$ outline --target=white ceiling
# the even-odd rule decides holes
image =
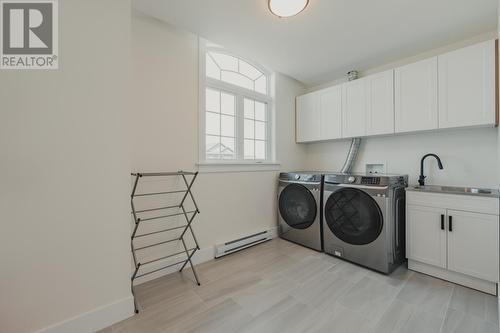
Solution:
[[[304,12],[292,18],[278,18],[268,11],[267,0],[134,0],[134,7],[145,13],[191,31],[238,54],[290,76],[309,85],[316,85],[342,77],[349,69],[365,70],[494,30],[497,26],[497,0],[312,0]]]

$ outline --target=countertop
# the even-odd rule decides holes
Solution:
[[[500,191],[497,189],[466,187],[445,186],[437,185],[429,185],[421,186],[415,185],[411,185],[405,190],[409,191],[422,192],[436,193],[451,194],[461,195],[478,196],[485,197],[500,198]]]

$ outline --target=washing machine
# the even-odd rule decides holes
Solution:
[[[390,273],[405,260],[405,191],[408,181],[408,176],[404,175],[342,174],[330,174],[324,176],[323,205],[323,236],[325,252],[332,255],[386,274]]]
[[[279,233],[281,238],[285,239],[318,251],[322,251],[321,216],[321,202],[322,174],[307,172],[290,172],[279,174],[278,205]]]

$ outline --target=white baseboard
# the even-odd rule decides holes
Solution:
[[[90,311],[68,319],[37,331],[35,333],[93,333],[132,316],[134,313],[134,308],[133,297],[129,296],[116,302],[99,307]]]

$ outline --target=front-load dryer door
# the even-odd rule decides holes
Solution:
[[[279,196],[279,210],[281,217],[287,225],[294,229],[307,229],[315,222],[317,213],[317,206],[316,201],[310,190],[300,184],[289,184],[281,192]]]
[[[333,192],[328,198],[325,204],[324,217],[329,230],[338,238],[346,243],[353,245],[365,245],[371,243],[376,240],[382,231],[383,227],[383,216],[378,204],[372,197],[365,192],[359,189],[346,187]]]

